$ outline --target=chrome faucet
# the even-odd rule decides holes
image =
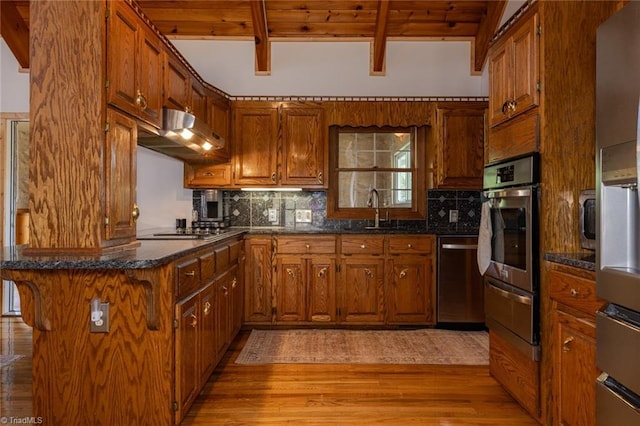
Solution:
[[[369,192],[369,196],[367,204],[367,206],[371,208],[375,208],[375,213],[374,228],[379,228],[379,218],[380,220],[379,211],[379,195],[378,191],[374,188],[372,188]],[[373,198],[373,197],[375,194],[375,204]]]

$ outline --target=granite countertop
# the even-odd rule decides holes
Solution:
[[[544,256],[544,260],[567,265],[587,270],[595,271],[595,253],[591,252],[574,252],[572,253],[546,253]]]
[[[0,268],[15,270],[44,269],[140,269],[151,268],[163,265],[188,254],[199,250],[208,245],[215,244],[236,236],[246,234],[244,230],[230,230],[226,233],[205,239],[173,240],[139,240],[140,245],[130,248],[113,252],[94,255],[25,255],[23,251],[28,246],[21,246],[5,247],[0,258]]]

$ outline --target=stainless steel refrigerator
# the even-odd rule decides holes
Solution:
[[[596,161],[597,165],[596,190],[597,219],[596,280],[597,295],[609,302],[597,313],[596,324],[597,365],[603,372],[596,382],[596,405],[597,425],[640,425],[640,199],[638,189],[638,177],[640,173],[639,109],[640,103],[640,2],[630,2],[600,26],[597,33],[596,141]]]

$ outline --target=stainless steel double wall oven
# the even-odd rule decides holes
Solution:
[[[486,323],[488,328],[535,361],[539,360],[540,353],[539,340],[539,263],[538,259],[539,247],[538,222],[539,190],[539,154],[533,154],[499,163],[486,166],[484,171],[483,194],[490,207],[491,239],[491,260],[485,274],[485,305]]]

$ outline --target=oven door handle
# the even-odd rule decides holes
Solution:
[[[495,286],[490,283],[488,283],[491,289],[491,290],[495,291],[505,298],[509,299],[522,304],[529,305],[533,304],[531,298],[525,297],[505,290]]]
[[[484,196],[489,199],[503,198],[510,197],[524,197],[531,196],[533,188],[532,186],[524,186],[526,187],[513,188],[497,190],[484,190]]]

